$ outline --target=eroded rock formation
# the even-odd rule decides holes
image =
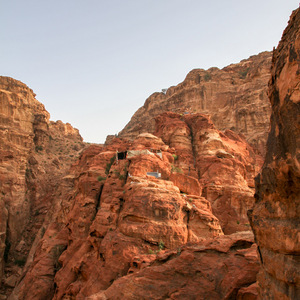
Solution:
[[[191,296],[200,292],[195,287],[204,284],[206,290],[202,295],[212,295],[218,299],[253,292],[249,286],[254,283],[258,265],[251,233],[238,233],[224,238],[222,227],[230,233],[250,228],[244,224],[245,213],[240,209],[250,203],[243,193],[253,193],[253,180],[257,156],[244,139],[231,132],[224,134],[216,129],[208,117],[200,114],[181,115],[173,113],[164,113],[156,119],[156,136],[148,133],[140,134],[133,142],[115,138],[106,146],[89,146],[63,179],[61,186],[54,195],[53,208],[47,216],[48,224],[44,235],[37,245],[21,279],[9,299],[83,299],[89,297],[93,299],[131,299],[132,293],[136,293],[135,299],[152,296],[146,286],[139,292],[133,290],[129,294],[131,278],[138,277],[142,285],[157,274],[156,268],[169,275],[160,283],[151,283],[155,292],[152,299],[163,299],[156,294],[168,285],[173,288],[165,290],[161,295],[170,294],[175,299],[179,298],[187,291],[184,285],[188,280]],[[208,197],[208,186],[216,187],[220,191],[230,186],[238,189],[238,209],[232,205],[231,195],[221,198],[229,203],[227,213],[220,214],[220,220],[213,214],[214,200]],[[238,224],[234,215],[232,225],[227,217],[235,211],[242,224]],[[211,177],[208,171],[214,164],[219,177]],[[206,268],[212,261],[216,261],[215,269],[221,268],[222,272]],[[194,274],[200,274],[207,278],[199,281]],[[173,281],[175,271],[179,280]],[[203,159],[207,163],[203,170]],[[193,263],[193,269],[186,270]],[[117,283],[122,276],[122,284]],[[117,288],[124,288],[124,293]]]
[[[55,222],[49,226],[37,249],[34,260],[23,279],[10,299],[27,299],[30,294],[31,299],[48,299],[43,297],[58,299],[65,297],[85,297],[104,289],[108,288],[115,279],[128,273],[131,263],[138,254],[147,256],[160,250],[177,248],[189,241],[197,241],[223,234],[217,218],[212,214],[210,203],[200,196],[192,195],[190,200],[187,195],[181,194],[179,189],[170,181],[147,176],[147,172],[152,171],[154,166],[165,176],[170,175],[172,156],[168,152],[168,147],[157,137],[149,135],[137,138],[138,144],[126,145],[127,150],[133,149],[130,158],[114,161],[117,149],[121,151],[122,146],[119,141],[107,148],[93,146],[84,152],[65,180],[73,182],[73,192],[72,196],[62,195],[61,209],[56,213]],[[160,151],[160,155],[149,151],[145,153],[147,145]],[[43,280],[44,276],[51,280]],[[72,189],[66,189],[67,194]]]
[[[0,298],[10,294],[9,300],[82,299],[198,299],[257,299],[256,276],[259,267],[246,210],[253,208],[254,178],[262,165],[262,158],[258,153],[264,153],[270,108],[266,92],[271,56],[268,51],[223,69],[193,70],[187,76],[184,82],[161,93],[151,95],[118,137],[110,136],[105,145],[93,145],[86,148],[77,130],[67,123],[49,121],[49,114],[28,87],[20,82],[6,77],[0,78],[0,271],[2,282]],[[257,201],[251,220],[259,246],[258,251],[263,267],[259,277],[262,297],[266,297],[268,288],[275,289],[274,297],[295,296],[298,292],[297,261],[293,256],[299,247],[297,215],[299,188],[299,147],[298,64],[299,59],[298,42],[298,16],[295,12],[291,24],[284,34],[282,42],[274,54],[270,95],[273,109],[271,134],[268,143],[268,152],[262,176],[258,180]],[[284,238],[278,237],[275,244],[270,243],[277,233]],[[285,125],[287,119],[292,120],[290,125]],[[286,273],[283,263],[289,265]],[[270,224],[278,225],[275,230]]]
[[[117,280],[106,290],[93,295],[87,298],[88,300],[121,299],[133,300],[146,299],[205,299],[209,300],[228,299],[256,299],[257,293],[255,289],[245,291],[241,286],[251,286],[256,279],[256,274],[258,270],[259,266],[256,254],[256,246],[253,242],[253,236],[251,232],[239,232],[241,233],[224,236],[221,236],[213,240],[207,240],[203,243],[184,246],[176,251],[170,251],[160,254],[155,258],[137,257],[133,263],[132,273]]]
[[[60,121],[56,122],[49,121],[49,114],[41,103],[36,100],[33,91],[19,81],[6,77],[0,77],[0,193],[0,279],[6,267],[2,288],[6,290],[14,286],[27,258],[38,232],[42,226],[46,215],[52,204],[52,197],[55,189],[60,185],[60,181],[66,171],[78,156],[84,145],[78,131],[69,124],[65,124]]]
[[[267,146],[267,153],[261,174],[257,178],[255,209],[250,213],[251,223],[260,254],[261,268],[258,278],[258,282],[260,289],[260,295],[262,299],[300,299],[300,266],[299,262],[300,246],[300,236],[299,232],[300,226],[300,163],[300,93],[299,89],[300,79],[300,10],[296,9],[292,14],[288,25],[276,50],[274,50],[272,64],[272,75],[269,85],[269,95],[272,107],[271,126]]]
[[[139,134],[145,132],[153,133],[155,129],[155,125],[154,118],[163,112],[169,111],[183,114],[187,112],[194,113],[200,113],[210,115],[213,122],[218,130],[224,130],[229,129],[237,133],[241,133],[245,136],[247,141],[261,153],[264,154],[269,125],[270,107],[267,94],[267,84],[270,77],[271,56],[271,52],[263,52],[239,63],[230,65],[222,69],[215,68],[211,68],[207,70],[199,69],[192,70],[186,77],[184,81],[176,86],[170,87],[166,92],[154,93],[146,100],[144,105],[134,114],[131,120],[119,134],[120,137],[129,138],[134,138]]]
[[[223,231],[227,234],[243,230],[248,230],[250,226],[247,216],[247,210],[252,208],[254,203],[254,177],[258,172],[262,164],[262,157],[256,153],[243,137],[229,130],[220,133],[216,128],[208,116],[197,114],[187,114],[182,116],[174,113],[163,113],[156,118],[156,129],[155,134],[161,137],[163,141],[175,150],[174,155],[176,159],[173,165],[173,170],[177,177],[183,175],[178,175],[178,172],[184,172],[185,178],[180,179],[182,189],[186,185],[189,189],[199,193],[201,187],[202,194],[212,205],[213,213],[217,216],[221,223]],[[199,180],[199,186],[193,181],[193,177]],[[174,180],[172,176],[170,180]]]

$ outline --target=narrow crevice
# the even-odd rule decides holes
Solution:
[[[7,263],[8,261],[9,253],[11,246],[11,244],[8,238],[8,230],[6,234],[5,244],[5,248],[3,256],[4,262]]]
[[[197,170],[196,157],[196,152],[194,144],[194,136],[192,127],[188,124],[186,123],[190,130],[191,142],[192,149],[193,159],[194,168],[196,171],[198,175],[198,176],[200,180],[200,173],[198,169]]]
[[[154,242],[153,240],[153,242],[143,239],[142,240],[143,242],[149,245],[154,246],[152,245],[157,246],[158,244],[158,242]]]
[[[101,184],[99,191],[99,192],[97,199],[96,208],[98,210],[100,207],[100,202],[103,189],[104,185],[105,184]]]
[[[125,182],[126,184],[129,174],[128,170],[130,165],[130,161],[128,160],[125,165],[124,168],[125,178]]]
[[[188,210],[186,211],[187,215],[187,229],[189,229],[190,213],[190,211]]]
[[[120,213],[122,211],[124,203],[124,199],[123,198],[119,198],[120,203],[119,212]]]
[[[259,245],[258,247],[257,245],[257,251],[259,254],[260,259],[262,266],[263,264],[263,260],[262,255],[260,249]]]
[[[101,184],[97,198],[96,204],[95,207],[95,211],[93,216],[92,219],[93,221],[96,217],[97,213],[100,208],[100,204],[102,192],[103,190],[104,184]]]
[[[103,261],[105,261],[105,257],[104,257],[103,253],[99,252],[99,258]]]
[[[186,214],[186,219],[187,217],[186,221],[187,233],[188,242],[190,239],[190,235],[189,237],[190,232],[189,234],[189,228],[190,214],[190,210],[185,210]]]

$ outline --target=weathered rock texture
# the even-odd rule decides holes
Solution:
[[[0,77],[0,204],[0,279],[3,273],[6,264],[6,272],[2,289],[9,289],[16,280],[14,273],[20,273],[19,266],[23,267],[36,236],[44,221],[45,216],[52,204],[52,197],[55,189],[60,185],[60,181],[71,164],[79,156],[78,151],[82,149],[84,145],[78,131],[69,124],[65,124],[60,121],[56,122],[49,122],[49,114],[41,103],[36,100],[33,91],[19,81],[6,77]]]
[[[172,167],[173,175],[169,178],[174,182],[180,182],[181,191],[203,196],[210,201],[214,213],[220,221],[224,233],[229,234],[237,231],[248,230],[250,226],[247,216],[247,210],[252,208],[254,203],[254,177],[259,170],[262,164],[262,160],[261,156],[256,154],[251,146],[247,143],[243,137],[229,130],[222,132],[216,129],[209,117],[201,114],[187,114],[182,116],[178,114],[169,112],[159,115],[156,119],[156,129],[155,134],[161,137],[163,141],[173,149],[175,149],[174,156],[176,159]],[[182,175],[177,173],[182,171]]]
[[[218,236],[223,234],[218,219],[212,214],[210,203],[199,195],[183,195],[172,181],[147,176],[147,172],[152,171],[154,166],[166,177],[170,175],[172,156],[168,151],[168,147],[157,137],[150,135],[142,135],[131,145],[117,141],[108,147],[92,146],[82,154],[78,163],[73,166],[70,173],[65,179],[72,183],[59,198],[62,202],[56,205],[63,207],[52,216],[54,222],[50,224],[38,246],[34,259],[27,272],[12,295],[11,299],[47,299],[84,298],[109,287],[114,280],[127,274],[134,259],[138,255],[154,257],[150,254],[165,249],[176,249],[189,241],[196,242]],[[115,161],[116,150],[122,150],[125,146],[128,150],[133,149],[130,158]],[[145,152],[147,144],[152,151],[161,151],[159,155],[149,151]]]
[[[191,299],[239,299],[256,298],[255,278],[258,265],[251,233],[240,233],[249,229],[246,211],[253,207],[254,177],[262,164],[262,159],[256,150],[263,152],[270,103],[266,100],[266,83],[269,72],[271,54],[267,52],[223,69],[193,70],[184,82],[166,92],[153,94],[120,134],[123,138],[110,137],[105,145],[93,145],[82,151],[84,145],[78,131],[69,124],[49,122],[49,114],[27,86],[10,78],[0,77],[0,180],[0,274],[4,272],[1,294],[10,294],[9,300],[90,299],[183,299],[187,297]]]
[[[158,137],[148,133],[141,134],[132,142],[115,138],[106,146],[89,146],[63,179],[60,187],[53,196],[53,207],[47,216],[45,224],[46,232],[35,248],[20,280],[9,299],[84,299],[88,297],[104,299],[106,294],[112,299],[128,299],[136,293],[135,299],[162,299],[157,293],[170,294],[175,299],[181,299],[185,293],[197,298],[200,290],[204,297],[210,294],[218,299],[251,293],[250,287],[255,281],[258,265],[251,233],[238,234],[222,239],[223,233],[221,225],[230,232],[239,231],[249,227],[244,225],[242,208],[247,206],[255,169],[256,156],[244,139],[230,132],[225,135],[216,129],[208,117],[198,114],[183,116],[173,113],[165,113],[156,120]],[[211,184],[221,195],[224,188],[237,188],[235,202],[239,209],[233,206],[231,193],[221,199],[228,202],[227,214],[223,212],[221,222],[213,213],[214,200],[210,195],[208,200],[202,194],[208,195],[208,188]],[[109,287],[122,276],[126,286],[131,277],[137,276],[143,287],[128,293],[132,286],[124,287],[124,296],[119,289],[113,295],[114,286]],[[151,283],[144,285],[158,272],[155,268],[161,265],[163,275],[170,274],[160,282],[160,276]],[[213,164],[220,175],[211,178],[209,169],[214,170]],[[235,210],[242,223],[237,225]],[[232,214],[233,224],[228,221],[228,213]],[[208,268],[214,260],[217,264]],[[161,292],[166,285],[170,288]],[[245,175],[247,167],[250,175]],[[187,283],[191,290],[183,286]],[[202,167],[204,158],[206,165]]]
[[[147,99],[145,103],[133,116],[131,120],[119,134],[120,137],[128,138],[132,138],[143,132],[148,132],[153,133],[155,128],[154,118],[158,115],[165,111],[170,111],[178,113],[192,112],[210,115],[213,122],[219,131],[229,129],[233,131],[244,135],[249,143],[257,149],[260,153],[264,154],[268,130],[269,128],[270,106],[267,95],[267,84],[270,77],[271,56],[271,52],[263,52],[239,63],[230,65],[222,69],[215,68],[211,68],[207,70],[199,69],[192,70],[187,76],[183,82],[176,86],[171,87],[164,93],[154,93]]]
[[[261,264],[261,270],[258,277],[258,282],[260,289],[260,298],[265,299],[300,299],[300,265],[299,261],[300,247],[300,222],[299,218],[300,214],[300,109],[300,12],[298,8],[293,14],[278,46],[273,55],[272,66],[272,75],[269,85],[269,95],[272,107],[271,128],[268,139],[266,159],[261,173],[257,178],[255,209],[250,213],[251,223],[259,249]]]
[[[219,237],[213,240],[208,240],[201,244],[187,245],[177,251],[171,251],[158,255],[156,259],[150,260],[144,257],[137,257],[132,269],[132,273],[117,280],[106,290],[98,293],[87,298],[88,300],[121,299],[133,300],[146,299],[205,299],[209,300],[228,299],[256,299],[256,291],[243,290],[242,286],[250,286],[256,281],[256,275],[259,265],[256,255],[256,246],[253,242],[253,237],[251,232],[244,232],[242,233]],[[246,294],[249,298],[242,298]]]

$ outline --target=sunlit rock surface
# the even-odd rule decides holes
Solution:
[[[119,134],[120,137],[129,138],[134,138],[139,134],[145,132],[154,132],[155,128],[154,118],[163,112],[169,111],[181,114],[184,114],[188,112],[206,114],[210,116],[217,129],[222,131],[229,129],[237,133],[243,134],[248,142],[258,150],[261,154],[265,154],[265,148],[269,124],[269,119],[271,111],[267,93],[267,87],[270,76],[271,59],[272,55],[271,52],[264,52],[241,61],[240,63],[230,65],[222,69],[215,68],[211,68],[207,70],[199,69],[192,70],[186,77],[184,81],[176,86],[169,87],[166,92],[154,93],[147,99],[142,107],[138,109],[129,122]]]

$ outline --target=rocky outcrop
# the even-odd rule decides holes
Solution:
[[[145,132],[153,133],[155,129],[155,125],[154,118],[163,112],[168,111],[184,114],[187,112],[206,114],[210,116],[217,129],[222,131],[229,129],[237,133],[243,134],[248,142],[257,149],[261,153],[265,153],[265,147],[269,126],[270,106],[267,95],[267,84],[270,76],[271,56],[271,52],[263,52],[239,63],[230,65],[222,69],[215,68],[211,68],[207,70],[199,69],[192,70],[186,77],[184,81],[176,86],[169,87],[166,92],[154,93],[146,100],[144,105],[134,114],[130,121],[119,134],[120,137],[127,138],[134,138],[139,134]]]
[[[135,258],[130,274],[117,280],[106,290],[93,295],[87,298],[88,300],[119,299],[137,300],[140,299],[209,299],[213,300],[222,299],[256,299],[254,298],[243,298],[243,295],[251,295],[255,297],[255,289],[251,293],[248,287],[252,285],[255,281],[259,265],[256,255],[256,246],[253,242],[253,237],[251,232],[245,232],[226,236],[222,236],[212,240],[208,240],[204,243],[200,244],[188,245],[174,251],[170,251],[160,254],[155,258],[150,259],[146,256]]]
[[[83,149],[84,145],[77,129],[72,128],[71,124],[65,124],[60,121],[56,122],[49,121],[50,116],[41,103],[36,100],[33,91],[21,82],[7,77],[0,77],[0,193],[0,276],[2,276],[4,265],[6,269],[1,288],[7,291],[16,284],[17,278],[11,276],[19,276],[28,256],[30,249],[34,243],[35,238],[44,221],[46,215],[52,204],[52,197],[66,171],[79,155],[79,151]]]
[[[250,225],[247,216],[247,210],[252,208],[254,203],[254,177],[258,172],[262,164],[262,157],[256,153],[243,137],[229,130],[222,132],[216,129],[209,117],[201,114],[187,114],[182,116],[174,113],[169,112],[159,115],[156,119],[156,129],[155,134],[161,137],[164,142],[174,149],[171,181],[177,182],[182,192],[188,192],[197,195],[201,194],[211,203],[214,215],[220,220],[224,233],[229,234],[238,231],[249,230]]]
[[[260,290],[260,298],[265,299],[300,299],[300,267],[299,263],[300,245],[299,227],[300,203],[300,167],[299,163],[300,157],[300,106],[299,102],[300,96],[299,88],[300,80],[300,10],[296,9],[292,14],[288,25],[277,48],[274,52],[272,63],[272,75],[269,85],[269,95],[272,107],[271,126],[267,146],[267,153],[261,174],[257,178],[255,209],[250,214],[251,223],[259,249],[261,268],[258,278],[258,283]]]
[[[148,276],[153,277],[156,271],[148,274],[146,270],[161,266],[164,274],[170,274],[160,283],[151,283],[158,292],[165,286],[169,285],[175,287],[167,292],[179,296],[186,292],[185,281],[191,282],[191,295],[200,291],[195,288],[206,285],[206,291],[201,291],[204,295],[212,293],[220,299],[226,294],[229,298],[239,293],[241,297],[254,291],[249,286],[254,283],[258,265],[251,233],[241,233],[222,239],[223,233],[222,227],[229,231],[240,231],[247,227],[242,221],[240,226],[232,216],[235,223],[230,230],[225,217],[220,222],[214,214],[214,201],[208,197],[208,186],[217,186],[222,194],[224,188],[236,187],[238,198],[234,200],[240,205],[237,212],[239,218],[245,215],[240,207],[246,206],[244,192],[252,193],[251,187],[255,170],[256,156],[244,139],[233,133],[224,134],[217,130],[208,117],[198,114],[183,116],[173,113],[166,113],[159,116],[156,121],[156,136],[148,133],[141,134],[132,142],[115,138],[106,146],[94,145],[86,149],[64,178],[61,186],[54,195],[53,208],[47,215],[44,235],[33,251],[32,260],[28,262],[24,274],[9,299],[83,299],[89,297],[100,297],[103,293],[113,299],[122,298],[121,291],[115,291],[116,295],[109,295],[121,277],[127,282],[127,278],[138,276],[142,282],[149,280]],[[219,174],[216,178],[205,174],[215,164]],[[140,299],[150,293],[145,286],[135,297]],[[172,284],[173,272],[179,271],[180,276]],[[206,270],[212,261],[216,261],[216,269]],[[236,208],[228,206],[227,213],[232,215]],[[231,202],[231,195],[227,194],[223,201]],[[193,270],[187,270],[193,261]],[[131,290],[130,285],[123,290]],[[174,265],[179,266],[171,272]],[[218,290],[212,292],[217,284]],[[132,295],[126,294],[128,300]],[[246,177],[246,169],[250,171]],[[185,260],[193,256],[193,260]],[[199,272],[204,275],[196,276]],[[224,271],[216,272],[220,268]],[[197,280],[202,277],[204,281]],[[206,164],[203,170],[204,160]]]
[[[72,183],[57,199],[62,199],[60,205],[61,209],[51,216],[53,220],[36,249],[34,260],[28,267],[26,274],[9,299],[61,299],[65,297],[73,297],[84,298],[109,287],[113,281],[129,272],[130,266],[137,254],[152,257],[165,249],[176,249],[189,241],[195,242],[218,236],[223,234],[217,218],[212,214],[209,202],[200,196],[181,194],[179,189],[171,181],[148,176],[147,172],[154,166],[167,177],[170,172],[172,155],[167,151],[168,147],[157,137],[150,135],[141,135],[133,145],[126,144],[128,152],[132,150],[131,157],[115,161],[116,150],[125,146],[118,141],[108,147],[92,146],[82,154],[78,163],[74,165],[65,180]],[[161,156],[153,152],[155,148],[160,151]]]

